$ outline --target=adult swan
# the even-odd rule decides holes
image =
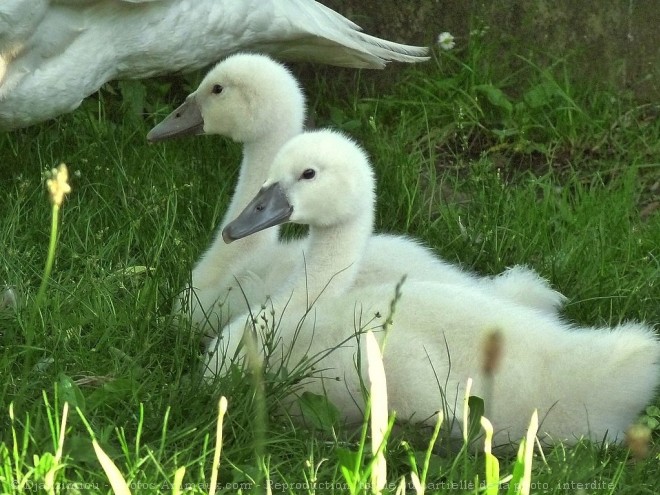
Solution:
[[[26,0],[1,0],[0,5],[0,129],[11,129],[30,125],[76,109],[84,98],[98,90],[105,82],[116,79],[137,79],[200,68],[217,61],[236,51],[248,49],[273,54],[289,60],[305,60],[355,68],[383,68],[388,61],[415,62],[426,60],[427,48],[398,44],[362,33],[357,25],[314,0]]]

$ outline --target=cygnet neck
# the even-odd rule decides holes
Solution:
[[[352,287],[359,271],[369,238],[372,232],[374,215],[372,210],[361,212],[359,216],[339,225],[323,227],[317,226],[310,226],[309,236],[304,248],[304,261],[290,281],[293,293],[292,303],[305,304],[307,308],[311,307],[317,299],[322,300],[342,294]],[[282,292],[287,297],[291,294],[290,290]]]
[[[281,146],[292,137],[302,132],[302,125],[292,123],[280,127],[254,141],[243,142],[243,155],[237,183],[233,194],[218,231],[219,233],[230,222],[235,219],[259,190],[267,178],[272,160]],[[272,245],[278,241],[279,228],[271,228],[226,245],[219,235],[212,245],[202,258],[195,269],[197,273],[208,273],[217,272],[219,267],[223,268],[222,273],[227,273],[231,269],[233,273],[240,273],[250,261],[256,250],[264,246]],[[215,284],[220,285],[220,281],[216,280]]]

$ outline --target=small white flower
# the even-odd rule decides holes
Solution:
[[[444,32],[439,35],[437,39],[437,43],[441,49],[447,51],[453,49],[455,45],[455,38],[450,32]]]

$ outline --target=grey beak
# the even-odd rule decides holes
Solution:
[[[273,226],[279,225],[288,221],[293,211],[284,191],[278,183],[274,183],[266,188],[262,188],[252,201],[251,201],[235,220],[226,225],[222,232],[223,240],[228,244],[235,240],[240,239]]]
[[[149,131],[146,138],[150,142],[156,142],[183,136],[192,135],[204,134],[204,121],[199,107],[193,95],[189,95],[183,104],[178,107],[161,122]]]

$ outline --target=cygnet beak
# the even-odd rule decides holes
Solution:
[[[200,108],[194,96],[193,94],[187,97],[184,103],[177,108],[160,123],[150,130],[146,137],[149,142],[156,142],[183,136],[192,135],[204,134],[204,122]]]
[[[279,183],[275,183],[265,188],[262,188],[252,201],[251,201],[235,220],[226,225],[222,232],[223,239],[227,244],[268,228],[285,223],[290,219],[293,209],[287,198],[286,194]]]

